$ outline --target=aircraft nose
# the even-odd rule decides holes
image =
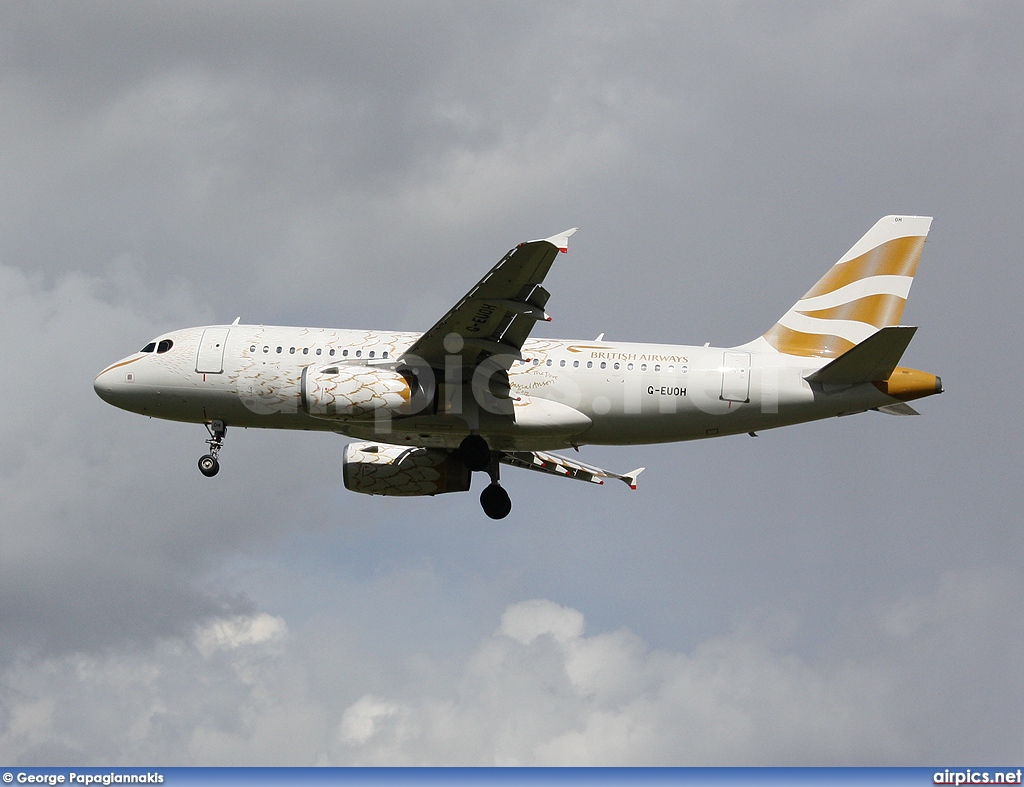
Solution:
[[[113,403],[113,399],[115,395],[115,387],[110,370],[105,370],[96,376],[94,383],[94,390],[100,398],[109,403]]]
[[[134,377],[134,371],[126,372],[121,368],[132,362],[121,361],[105,369],[97,375],[94,381],[94,389],[98,396],[106,402],[116,406],[122,406],[126,396],[130,391],[130,384]]]

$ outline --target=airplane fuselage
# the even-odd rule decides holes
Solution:
[[[890,396],[873,383],[830,388],[808,382],[804,376],[822,365],[822,360],[736,348],[575,340],[528,340],[509,372],[515,420],[491,439],[497,449],[544,450],[591,444],[642,444],[681,441],[752,432],[891,405],[914,396]],[[172,343],[166,352],[136,353],[110,366],[97,377],[95,387],[100,396],[121,408],[153,417],[199,424],[219,420],[233,426],[330,431],[351,436],[456,448],[471,428],[462,416],[467,402],[428,403],[420,412],[398,417],[316,417],[302,405],[302,369],[339,365],[373,368],[399,358],[420,335],[415,333],[273,326],[227,325],[190,328],[167,333],[158,340]],[[922,385],[934,392],[936,384],[929,374]]]

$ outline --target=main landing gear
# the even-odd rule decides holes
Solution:
[[[482,492],[480,498],[481,505],[486,515],[491,518],[496,520],[506,518],[512,509],[512,503],[508,494],[497,481],[492,481]]]
[[[499,483],[499,453],[490,449],[486,441],[478,434],[472,433],[461,442],[458,452],[460,458],[470,471],[486,471],[492,481],[481,493],[480,502],[485,514],[495,520],[506,518],[511,511],[512,505],[509,495]]]
[[[206,441],[210,448],[210,453],[201,457],[198,462],[199,471],[205,476],[213,477],[220,471],[218,456],[225,438],[227,427],[223,421],[215,420],[205,425],[211,437]]]

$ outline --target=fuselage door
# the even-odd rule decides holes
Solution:
[[[212,327],[205,330],[199,345],[197,356],[196,372],[204,374],[218,374],[223,372],[223,361],[227,338],[230,331],[230,327]]]
[[[749,402],[750,353],[741,352],[725,352],[722,373],[722,388],[721,399],[725,401]]]

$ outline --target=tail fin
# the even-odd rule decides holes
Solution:
[[[888,216],[879,220],[762,338],[780,353],[811,357],[837,358],[882,328],[897,325],[901,317],[932,219],[928,217],[904,216]]]

